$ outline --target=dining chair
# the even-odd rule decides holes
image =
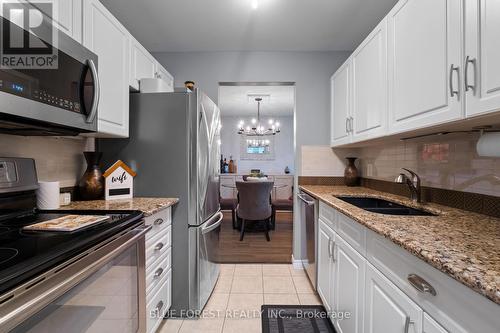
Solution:
[[[274,185],[273,181],[254,181],[241,182],[237,181],[236,185],[238,192],[238,205],[236,209],[236,215],[241,221],[240,241],[242,241],[244,237],[245,227],[246,222],[251,221],[264,221],[265,225],[265,233],[267,241],[270,241],[269,229],[272,216],[271,193]]]
[[[293,186],[292,188],[292,194],[289,198],[283,199],[273,199],[272,202],[272,209],[271,230],[275,230],[276,224],[276,212],[279,211],[292,211],[293,213]]]

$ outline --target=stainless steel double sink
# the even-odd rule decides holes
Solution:
[[[382,199],[377,198],[365,197],[336,196],[335,196],[337,198],[343,201],[367,211],[381,214],[390,215],[413,216],[438,216],[435,214],[427,211],[406,206]]]

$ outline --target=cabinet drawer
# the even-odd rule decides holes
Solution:
[[[380,271],[399,288],[414,300],[428,313],[450,332],[477,332],[479,327],[481,332],[495,332],[495,327],[500,327],[500,319],[498,315],[499,306],[462,284],[431,266],[390,241],[368,229],[367,232],[367,260]],[[415,274],[427,281],[436,291],[435,297],[429,293],[422,293],[413,287],[408,280],[409,274]]]
[[[151,238],[150,240],[146,241],[146,267],[148,267],[164,254],[171,246],[171,226],[168,226],[166,230],[163,231],[155,237]]]
[[[348,243],[356,250],[364,256],[366,256],[366,228],[362,225],[341,213],[337,212],[337,233]]]
[[[335,230],[337,230],[337,212],[331,207],[324,203],[320,201],[319,204],[319,218],[325,222],[331,227]]]
[[[146,323],[148,333],[154,333],[160,325],[165,315],[169,309],[171,305],[171,271],[170,269],[160,282],[157,289],[154,289],[153,295],[147,298],[147,305],[146,309],[147,325]]]
[[[166,252],[155,262],[147,268],[146,277],[146,294],[150,294],[153,289],[159,284],[159,282],[170,269],[171,267],[171,248],[168,248]]]
[[[153,228],[148,232],[146,236],[146,240],[155,236],[159,232],[166,229],[167,227],[171,225],[171,209],[170,207],[166,209],[145,218],[145,224]]]

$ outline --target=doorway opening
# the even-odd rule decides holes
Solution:
[[[220,135],[221,145],[221,174],[220,181],[221,205],[224,215],[220,238],[220,261],[226,263],[291,263],[292,259],[295,161],[295,84],[291,82],[219,82],[219,106],[221,113],[222,126]],[[268,183],[267,187],[254,182]],[[267,239],[266,230],[269,235]]]

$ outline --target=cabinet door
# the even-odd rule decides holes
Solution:
[[[466,92],[466,114],[468,117],[487,113],[500,110],[500,44],[499,40],[500,24],[500,1],[496,0],[478,0],[476,1],[464,1],[465,5],[465,30],[466,34],[465,45],[465,56],[466,76],[465,80]]]
[[[331,294],[333,274],[334,266],[332,260],[333,243],[335,239],[334,233],[326,223],[320,220],[319,222],[318,241],[317,248],[318,246],[317,271],[318,276],[317,289],[318,293],[326,309],[330,311],[334,309]]]
[[[460,83],[461,73],[461,43],[462,39],[461,30],[461,0],[401,0],[388,15],[388,55],[389,89],[389,126],[392,133],[401,132],[444,123],[462,118],[462,88]]]
[[[40,9],[43,13],[49,17],[54,20],[54,23],[58,29],[62,31],[80,43],[82,42],[82,0],[61,0],[57,1],[57,11],[54,13],[48,13],[41,9],[41,7],[37,6],[37,2],[31,0],[27,2],[30,2],[34,6]]]
[[[349,126],[350,108],[350,60],[347,60],[337,71],[331,78],[331,146],[336,146],[349,143],[351,139]]]
[[[140,79],[147,78],[154,78],[156,73],[156,59],[134,38],[130,35],[130,45],[131,49],[130,56],[130,79],[129,86],[136,90],[139,90],[139,84]]]
[[[84,30],[83,39],[84,45],[98,55],[98,70],[101,88],[98,112],[98,131],[100,136],[123,137],[128,137],[129,121],[129,73],[130,67],[129,60],[129,33],[111,13],[97,0],[86,0],[84,4]]]
[[[448,333],[448,331],[433,319],[426,313],[424,313],[423,322],[423,333]]]
[[[156,77],[161,79],[165,81],[169,87],[169,91],[172,92],[174,91],[174,79],[172,75],[160,64],[156,61],[156,71],[155,73]]]
[[[235,180],[235,176],[220,176],[220,194],[221,198],[228,199],[236,198]]]
[[[388,86],[387,79],[387,22],[385,18],[355,51],[352,56],[352,128],[353,142],[360,141],[382,136],[386,134],[387,126],[387,90]]]
[[[293,180],[293,176],[275,176],[274,178],[274,182],[276,186],[277,186],[273,192],[275,192],[273,196],[275,197],[272,199],[282,200],[287,200],[292,197]]]
[[[366,261],[363,257],[340,237],[336,234],[335,239],[334,261],[335,265],[334,285],[332,291],[336,311],[346,311],[351,313],[351,318],[348,320],[340,320],[336,322],[336,328],[339,333],[363,333],[363,328],[365,279]]]
[[[375,268],[371,264],[367,263],[366,277],[365,323],[364,328],[366,333],[395,332],[420,333],[422,329],[423,311],[405,294],[386,278]]]

